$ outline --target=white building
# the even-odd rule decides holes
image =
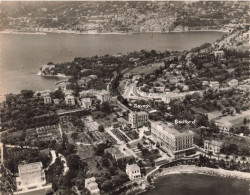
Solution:
[[[92,104],[92,102],[90,98],[83,98],[81,99],[82,107],[86,109],[90,109],[90,108]]]
[[[51,104],[51,100],[52,101],[50,96],[45,96],[44,99],[44,104]]]
[[[107,90],[104,90],[100,91],[100,92],[96,94],[96,98],[100,100],[102,102],[100,103],[106,102],[110,102],[111,96],[110,97],[110,92],[106,91]]]
[[[136,128],[140,127],[145,126],[148,124],[148,113],[144,111],[140,111],[142,112],[130,112],[129,115],[129,123],[131,124],[132,128]]]
[[[85,188],[89,190],[91,195],[99,195],[100,193],[100,189],[99,191],[98,184],[97,185],[96,181],[95,177],[93,177],[85,179]]]
[[[131,165],[127,164],[126,167],[126,173],[129,177],[130,180],[133,180],[141,178],[141,175],[140,168],[137,164],[133,164]]]
[[[237,87],[238,85],[238,80],[234,79],[233,79],[229,81],[228,84],[230,87]]]
[[[221,133],[229,133],[230,130],[233,126],[233,124],[227,121],[223,120],[223,118],[220,120],[215,120],[215,125],[218,126],[219,129]]]
[[[53,99],[53,101],[55,105],[59,105],[60,104],[60,100],[58,99]]]
[[[223,143],[224,142],[221,142],[213,140],[209,141],[211,140],[205,140],[204,143],[204,147],[205,151],[211,152],[215,154],[220,152],[221,147]]]
[[[66,105],[71,105],[71,106],[75,105],[75,100],[74,96],[69,95],[65,97],[65,101]]]
[[[214,53],[215,57],[217,57],[222,58],[224,55],[224,51],[215,51]]]
[[[176,158],[184,156],[186,152],[187,152],[194,149],[193,146],[193,132],[191,131],[180,132],[164,123],[161,121],[151,121],[151,133],[156,142],[157,142],[162,149],[166,149],[166,151],[172,151]]]
[[[51,189],[52,185],[50,184],[47,185],[44,171],[42,168],[42,163],[40,162],[35,162],[37,163],[32,163],[20,165],[18,167],[19,177],[16,178],[17,192],[14,193],[17,194],[24,194],[28,193],[33,194],[31,193],[36,194],[36,191],[47,190]]]
[[[209,84],[210,87],[215,90],[215,89],[219,89],[220,84],[219,83],[218,81],[211,81]]]

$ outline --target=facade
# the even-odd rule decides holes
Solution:
[[[97,185],[96,181],[95,177],[93,177],[85,179],[85,188],[87,188],[90,192],[91,195],[99,195],[100,193],[100,189],[99,191],[98,184]]]
[[[90,108],[92,104],[92,102],[90,98],[83,98],[82,100],[81,98],[81,103],[83,108],[87,109],[91,109]]]
[[[126,167],[126,173],[129,177],[130,180],[133,180],[141,178],[141,175],[140,168],[137,164],[133,164],[131,165],[127,164]]]
[[[59,105],[60,104],[60,100],[58,99],[53,99],[53,101],[55,105]]]
[[[45,96],[44,99],[44,104],[51,104],[51,97],[49,96]]]
[[[129,123],[131,124],[132,128],[136,128],[144,126],[148,124],[148,113],[143,111],[139,112],[130,112],[129,117]]]
[[[228,84],[230,87],[237,87],[238,85],[238,80],[234,79],[233,79],[229,81]]]
[[[70,105],[71,106],[75,105],[75,100],[74,96],[69,95],[65,97],[65,101],[66,105]]]
[[[220,152],[221,147],[223,143],[218,141],[213,140],[209,141],[211,140],[205,140],[204,143],[204,147],[205,151],[211,152],[215,154]]]
[[[36,194],[35,191],[46,190],[44,191],[51,189],[52,185],[51,184],[47,185],[44,171],[42,168],[43,167],[41,162],[35,162],[37,163],[32,163],[20,165],[18,167],[19,177],[16,178],[17,190],[18,191],[14,194],[20,194],[31,193]]]
[[[219,83],[218,81],[211,81],[209,84],[210,87],[215,90],[215,89],[219,89],[220,84]]]
[[[100,91],[100,92],[96,94],[96,98],[100,100],[102,102],[100,103],[106,102],[110,102],[111,96],[110,97],[110,92],[106,91],[107,90],[104,90]]]
[[[193,133],[192,131],[180,132],[164,123],[160,121],[151,121],[151,133],[156,142],[160,145],[161,148],[172,151],[176,158],[180,157],[185,155],[186,152],[193,149]]]
[[[231,125],[233,124],[227,121],[221,120],[216,120],[215,123],[216,127],[217,125],[221,133],[229,133],[229,132],[233,125]]]
[[[215,51],[214,53],[215,57],[217,57],[222,58],[224,55],[224,51]]]

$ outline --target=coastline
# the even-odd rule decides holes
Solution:
[[[63,74],[58,73],[57,75],[43,75],[40,70],[37,74],[37,76],[48,77],[52,77],[65,78],[70,78],[70,77]]]
[[[233,171],[222,169],[217,169],[205,167],[200,167],[193,165],[180,165],[176,166],[167,168],[161,168],[161,171],[157,170],[151,174],[152,176],[153,182],[154,183],[150,184],[145,180],[142,181],[141,184],[140,190],[137,188],[132,189],[130,192],[134,190],[135,190],[135,194],[138,195],[151,189],[155,188],[154,181],[157,179],[159,179],[169,175],[186,174],[190,174],[205,175],[217,177],[228,178],[241,180],[250,181],[250,174],[246,172]]]
[[[31,35],[47,35],[47,33],[67,34],[84,35],[124,35],[143,34],[157,33],[161,34],[176,33],[195,32],[218,32],[227,33],[230,31],[227,29],[220,29],[216,30],[210,29],[212,30],[203,29],[205,30],[190,30],[184,31],[186,30],[180,31],[166,31],[168,32],[156,31],[138,32],[111,32],[99,33],[95,33],[81,32],[65,30],[61,31],[62,30],[48,31],[38,31],[34,32],[24,31],[17,31],[13,30],[7,31],[0,31],[0,34],[21,34],[26,35],[24,34]]]
[[[222,169],[217,169],[205,167],[200,167],[193,165],[181,165],[177,166],[168,168],[163,168],[161,172],[158,171],[158,172],[154,174],[155,179],[156,178],[168,175],[175,174],[189,173],[194,174],[201,174],[206,175],[223,177],[228,178],[232,178],[241,179],[245,180],[250,181],[250,174],[246,172],[234,171]]]

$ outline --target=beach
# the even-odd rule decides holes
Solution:
[[[237,171],[233,171],[221,169],[217,169],[205,167],[200,167],[193,165],[179,165],[181,166],[176,166],[168,168],[166,168],[160,169],[163,171],[159,171],[153,175],[155,176],[153,177],[158,177],[172,174],[191,173],[208,175],[215,176],[225,177],[241,179],[248,180],[250,181],[250,173],[243,172]]]

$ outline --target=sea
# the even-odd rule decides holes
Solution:
[[[140,194],[141,195],[250,195],[250,181],[242,180],[231,178],[226,178],[214,176],[195,174],[175,174],[163,176],[155,180],[154,188]]]
[[[42,65],[46,64],[50,61],[56,63],[72,61],[76,57],[92,57],[90,56],[120,53],[127,54],[128,52],[153,49],[157,51],[172,50],[188,50],[201,44],[207,42],[212,42],[221,37],[225,33],[221,32],[174,32],[170,33],[155,33],[127,34],[85,35],[54,33],[47,33],[46,35],[38,34],[0,34],[0,99],[4,97],[5,94],[12,93],[18,93],[23,89],[40,90],[51,89],[55,89],[55,83],[58,78],[46,78],[36,75]]]

